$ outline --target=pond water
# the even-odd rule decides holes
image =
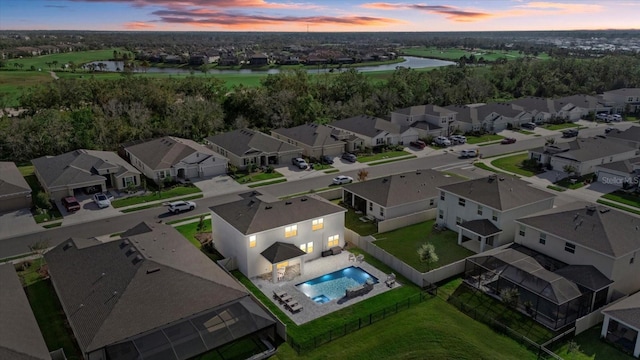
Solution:
[[[405,61],[398,63],[356,67],[359,72],[372,72],[379,71],[394,70],[398,67],[412,68],[416,69],[420,68],[439,67],[453,65],[456,63],[448,61],[418,57],[404,56]],[[275,68],[264,70],[240,69],[239,70],[227,69],[223,70],[211,69],[206,72],[209,74],[276,74],[280,72],[280,69]],[[146,68],[146,73],[161,73],[178,74],[199,73],[202,71],[183,68],[175,68],[171,67],[167,68],[153,67]],[[96,65],[101,63],[106,66],[103,71],[108,71],[112,72],[119,71],[123,66],[123,62],[119,61],[96,61],[91,63]],[[305,67],[309,73],[319,73],[330,72],[332,69],[326,68],[321,68],[313,66]],[[349,68],[343,68],[342,70],[334,68],[333,71],[343,71]],[[141,69],[136,72],[143,72]]]

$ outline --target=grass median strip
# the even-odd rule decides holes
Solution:
[[[500,135],[486,134],[485,135],[477,136],[467,136],[467,143],[470,144],[477,144],[489,142],[496,142],[496,141],[504,139],[504,137]]]
[[[610,200],[638,208],[640,209],[640,195],[636,195],[630,194],[620,191],[615,191],[615,192],[603,195],[602,198]]]
[[[371,155],[367,156],[361,156],[357,158],[357,161],[361,163],[368,163],[381,160],[385,160],[393,158],[404,157],[412,154],[403,150],[401,151],[389,151],[381,153]]]
[[[625,207],[613,202],[602,200],[601,199],[597,200],[597,204],[598,203],[615,208],[621,210],[629,212],[638,215],[640,215],[640,210],[636,210]]]
[[[126,209],[121,210],[121,212],[126,213],[128,213],[147,209],[155,207],[158,207],[163,206],[163,202],[156,202],[158,203],[154,203]],[[182,201],[187,201],[202,198],[203,196],[202,194],[198,194],[200,195],[196,195],[182,198],[175,200],[177,201],[181,200]]]
[[[118,199],[111,202],[111,203],[114,208],[119,208],[139,204],[181,196],[186,195],[197,193],[201,193],[200,189],[194,186],[179,186],[174,188],[169,189],[158,192],[154,192],[150,194],[146,195],[138,196],[134,196],[122,199]]]
[[[178,223],[185,222],[193,220],[200,219],[201,216],[208,216],[208,213],[202,213],[202,214],[191,216],[186,218],[178,219],[167,222],[164,222],[168,225],[172,225]]]
[[[248,185],[249,188],[253,188],[270,185],[280,183],[285,182],[288,180],[284,178],[281,179],[278,179],[274,180],[256,184]]]
[[[416,158],[418,156],[414,155],[409,155],[411,156],[406,156],[380,161],[373,162],[367,163],[370,166],[374,166],[389,163],[399,161]]]
[[[560,192],[563,192],[567,190],[566,188],[558,186],[552,185],[548,185],[547,188],[553,190]]]

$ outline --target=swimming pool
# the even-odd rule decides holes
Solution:
[[[379,282],[378,279],[362,269],[354,266],[351,266],[346,268],[318,277],[296,285],[296,288],[317,303],[321,304],[344,297],[346,289],[364,284],[369,278],[374,284]]]

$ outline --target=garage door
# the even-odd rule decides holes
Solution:
[[[222,162],[218,162],[218,163],[207,166],[203,166],[201,170],[202,170],[202,176],[205,177],[216,176],[226,174],[226,163]]]

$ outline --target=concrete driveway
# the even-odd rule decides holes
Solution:
[[[55,202],[63,216],[63,225],[75,224],[97,220],[120,215],[120,211],[110,206],[106,208],[100,208],[93,202],[92,195],[76,195],[76,198],[81,205],[81,209],[75,212],[68,212],[64,207],[59,200]]]
[[[245,185],[240,184],[228,175],[219,175],[211,178],[195,179],[193,180],[193,184],[197,187],[203,192],[203,196],[206,197],[221,195],[240,191],[250,189]]]

